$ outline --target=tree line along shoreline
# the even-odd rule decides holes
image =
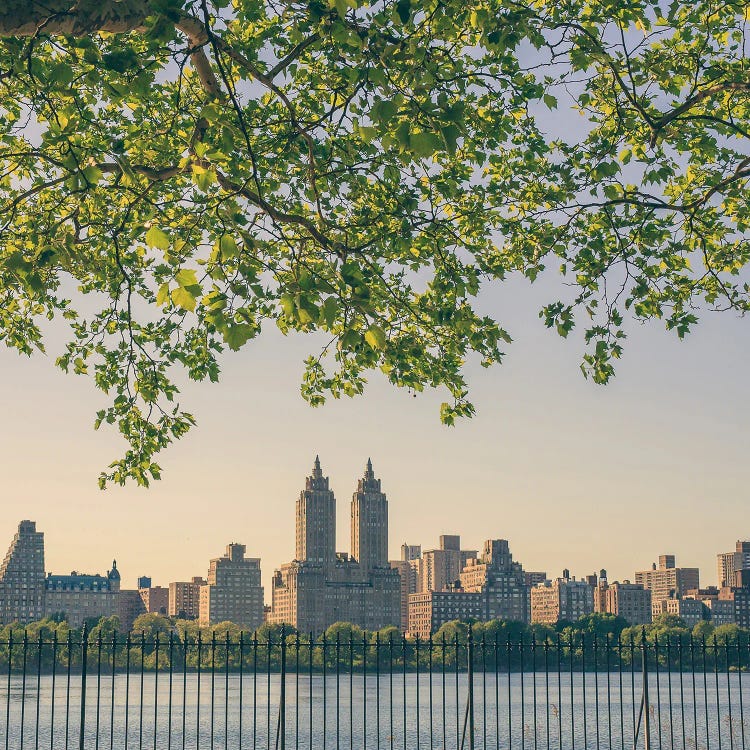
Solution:
[[[80,672],[85,658],[87,667],[103,672],[175,670],[240,672],[256,674],[286,670],[299,672],[352,671],[461,671],[467,668],[470,653],[474,669],[486,671],[604,671],[640,668],[644,658],[656,668],[680,671],[746,671],[750,665],[750,631],[733,624],[715,626],[706,620],[690,628],[678,616],[662,615],[651,624],[630,626],[623,618],[597,612],[571,623],[561,622],[556,627],[499,620],[447,622],[429,638],[408,637],[393,626],[370,632],[348,622],[335,623],[317,636],[296,631],[291,625],[265,624],[250,632],[230,621],[203,628],[197,622],[153,614],[140,615],[130,632],[122,632],[118,616],[95,618],[74,629],[63,619],[46,618],[26,625],[14,623],[0,627],[0,671],[9,674],[45,673],[60,670]]]

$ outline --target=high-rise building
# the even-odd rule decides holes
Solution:
[[[416,560],[421,558],[421,545],[411,545],[404,543],[401,547],[401,561],[409,561]]]
[[[351,554],[362,568],[367,570],[388,566],[388,507],[386,496],[381,489],[381,480],[375,478],[371,460],[368,458],[364,477],[359,480],[357,489],[353,496],[351,507]]]
[[[684,596],[689,589],[699,589],[699,568],[676,568],[674,555],[660,555],[658,567],[655,562],[650,570],[638,571],[635,575],[635,582],[642,585],[646,589],[651,591],[653,605],[660,611],[659,602],[675,596]]]
[[[168,614],[172,616],[187,619],[198,619],[200,612],[200,587],[207,584],[204,578],[198,576],[187,582],[170,582],[169,587]]]
[[[531,589],[531,622],[548,624],[553,625],[561,621],[573,622],[594,611],[594,588],[587,582],[569,578],[568,570],[563,577],[540,584]]]
[[[419,587],[419,592],[440,591],[455,587],[459,584],[461,571],[471,559],[475,559],[478,555],[477,550],[462,550],[460,546],[460,535],[441,535],[439,541],[439,548],[422,552]]]
[[[704,620],[708,619],[709,613],[703,602],[697,599],[686,597],[679,595],[675,595],[662,599],[652,602],[652,618],[654,619],[663,614],[673,615],[681,618],[687,626],[692,628],[698,623]]]
[[[245,558],[246,548],[244,544],[232,543],[227,546],[225,555],[210,561],[206,585],[200,587],[199,621],[201,626],[208,626],[222,622],[229,621],[249,630],[256,630],[263,622],[263,588],[261,584],[260,558]]]
[[[735,604],[735,618],[737,625],[743,628],[750,629],[750,569],[744,569],[735,572],[734,586],[732,591]]]
[[[524,581],[526,585],[530,588],[539,584],[540,583],[544,583],[547,579],[547,573],[543,571],[524,571]]]
[[[335,539],[336,522],[335,499],[333,491],[329,488],[329,479],[323,476],[319,459],[316,455],[312,475],[307,477],[305,489],[301,492],[296,504],[296,560],[304,560],[329,568],[333,566],[336,560]]]
[[[64,617],[72,627],[81,627],[86,620],[120,615],[119,599],[120,595],[120,574],[113,559],[112,567],[106,575],[96,574],[81,574],[73,570],[70,575],[59,575],[50,573],[45,580],[45,609],[47,614]]]
[[[631,625],[640,625],[650,623],[652,619],[651,598],[651,591],[646,589],[640,584],[635,584],[627,581],[608,584],[605,589],[600,584],[595,591],[595,597],[600,592],[604,591],[604,609],[596,610],[612,614],[623,618]]]
[[[735,572],[739,570],[750,569],[750,541],[745,541],[737,540],[734,552],[720,553],[717,557],[718,578],[720,587],[734,586]]]
[[[336,621],[348,621],[370,630],[401,624],[401,578],[399,572],[391,567],[387,555],[388,508],[386,497],[369,461],[353,495],[351,507],[351,554],[335,552],[335,497],[316,457],[312,474],[308,477],[296,505],[296,559],[274,572],[272,588],[272,610],[269,621],[289,624],[304,632],[320,633]]]
[[[130,632],[133,628],[135,620],[141,615],[147,613],[144,604],[138,589],[121,589],[118,596],[117,607],[117,615],[120,621],[120,628],[122,632]]]
[[[445,623],[457,620],[465,621],[470,620],[480,620],[484,618],[485,604],[484,599],[481,593],[456,590],[432,591],[412,594],[409,598],[409,618],[408,631],[409,635],[426,638],[435,633]]]
[[[421,546],[404,543],[401,547],[401,560],[390,560],[391,567],[399,572],[401,584],[401,622],[400,627],[403,633],[408,631],[408,609],[409,595],[415,593],[419,590],[419,585],[421,566]]]
[[[45,602],[44,534],[36,530],[36,523],[27,519],[19,523],[18,528],[0,568],[0,623],[7,624],[13,622],[28,623],[42,618],[44,614]]]
[[[602,569],[595,584],[593,593],[594,597],[594,613],[607,613],[607,591],[609,587],[606,570]],[[650,617],[650,594],[649,596],[649,619]]]
[[[146,612],[167,615],[169,604],[169,589],[165,587],[148,585],[147,587],[139,588],[139,593],[142,599],[144,606]],[[150,585],[151,578],[148,579]]]
[[[709,617],[713,625],[717,626],[736,623],[736,605],[733,597],[726,599],[714,599],[704,600],[703,603],[707,609]]]
[[[481,593],[484,604],[483,620],[498,619],[528,623],[530,617],[529,588],[526,584],[524,571],[520,563],[514,561],[506,539],[485,540],[481,558],[470,559],[460,574],[461,587],[464,591]]]

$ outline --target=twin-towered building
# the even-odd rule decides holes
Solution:
[[[369,459],[364,475],[359,481],[351,502],[351,553],[336,552],[336,499],[316,457],[313,470],[296,502],[296,548],[295,559],[274,572],[272,584],[272,603],[269,622],[290,624],[302,632],[320,633],[333,623],[343,621],[355,623],[366,629],[375,630],[390,625],[399,626],[401,619],[401,579],[398,571],[391,568],[388,559],[388,503]]]
[[[317,459],[296,504],[297,531],[295,560],[274,573],[270,620],[318,633],[337,621],[350,621],[370,630],[400,623],[400,575],[388,564],[388,502],[369,460],[363,477],[359,481],[351,503],[351,553],[336,552],[336,500]],[[0,568],[0,623],[29,622],[53,615],[66,618],[73,627],[80,627],[87,619],[116,615],[127,630],[141,613],[152,612],[197,618],[203,627],[230,620],[248,630],[256,630],[264,621],[264,603],[260,559],[246,556],[246,546],[234,542],[227,546],[225,555],[211,560],[206,580],[199,578],[171,584],[169,589],[151,585],[151,580],[142,576],[136,590],[122,590],[116,562],[105,575],[87,574],[54,575],[45,573],[44,536],[33,521],[22,521]]]
[[[151,579],[141,578],[135,591],[122,589],[116,561],[105,575],[73,572],[69,575],[45,574],[44,537],[33,521],[22,520],[0,567],[0,625],[15,621],[26,623],[48,616],[64,617],[75,628],[87,620],[116,614],[126,630],[141,613],[154,612],[198,619],[203,627],[230,620],[247,630],[257,629],[265,619],[318,634],[337,621],[349,621],[371,631],[393,625],[413,635],[428,636],[451,619],[504,620],[553,624],[577,619],[594,611],[618,615],[632,624],[644,624],[660,614],[679,615],[689,626],[709,618],[715,625],[735,622],[744,628],[750,626],[750,542],[737,542],[735,552],[719,555],[720,587],[700,588],[698,568],[677,568],[674,555],[662,555],[650,569],[636,572],[636,582],[608,583],[605,571],[577,581],[565,570],[562,577],[550,582],[545,573],[525,571],[512,555],[506,539],[487,539],[481,552],[462,549],[458,535],[442,535],[439,548],[423,552],[418,545],[402,545],[402,560],[388,562],[388,502],[369,460],[351,500],[351,552],[336,552],[336,499],[317,459],[296,503],[296,558],[273,573],[271,608],[264,608],[259,558],[247,557],[244,544],[228,544],[225,555],[211,560],[207,577],[172,583],[168,589],[151,585]]]

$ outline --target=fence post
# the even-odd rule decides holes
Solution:
[[[87,669],[88,633],[87,625],[85,622],[82,630],[81,651],[81,709],[80,720],[79,743],[79,750],[85,750],[85,729],[86,707],[86,691]]]
[[[474,750],[475,744],[474,696],[474,650],[473,631],[470,623],[468,629],[467,653],[468,701],[469,723],[469,750]]]
[[[648,656],[647,647],[646,632],[645,627],[642,630],[641,646],[642,654],[642,680],[644,727],[644,750],[651,750],[651,745],[650,709],[649,700],[648,671]]]
[[[281,643],[280,688],[279,720],[280,744],[281,750],[285,750],[286,732],[286,714],[285,710],[286,696],[286,635],[284,623],[282,624],[280,633]]]

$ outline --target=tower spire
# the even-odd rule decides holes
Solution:
[[[365,474],[366,479],[367,478],[372,478],[374,477],[374,473],[371,458],[368,457]]]
[[[320,460],[318,455],[316,455],[314,463],[313,472],[313,477],[318,478],[322,477],[322,472],[321,467]]]

